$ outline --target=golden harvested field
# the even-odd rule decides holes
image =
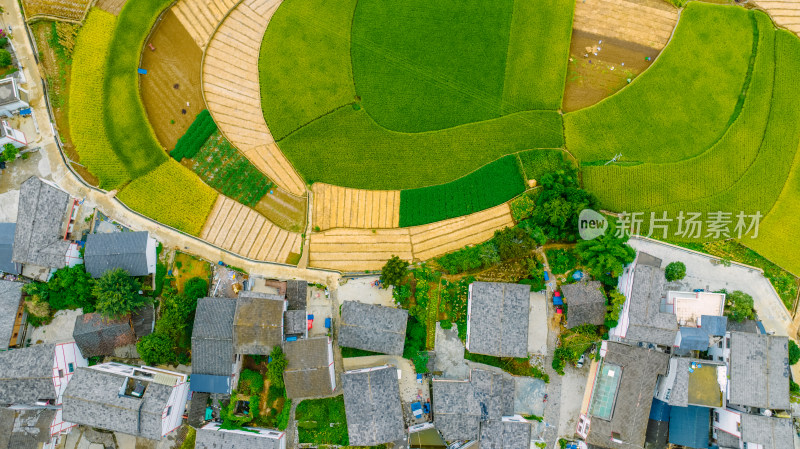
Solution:
[[[201,238],[213,244],[245,257],[257,260],[285,263],[290,259],[290,253],[300,255],[301,239],[301,234],[283,230],[264,218],[260,213],[220,194],[200,234]]]
[[[389,228],[395,228],[399,226],[400,190],[377,191],[345,188],[322,183],[316,183],[312,186],[313,198],[313,225],[321,230],[341,227],[348,228],[366,228],[370,229]]]
[[[777,25],[784,27],[788,30],[800,36],[800,3],[795,0],[760,0],[755,3],[770,15]]]
[[[237,0],[179,0],[172,8],[173,12],[178,18],[192,37],[199,47],[204,48],[217,26],[224,16],[237,2]]]
[[[87,12],[91,1],[89,0],[24,0],[22,4],[24,8],[25,14],[28,20],[35,18],[56,18],[74,22],[82,22]]]
[[[660,0],[577,0],[572,28],[598,35],[635,43],[660,50],[664,47],[669,39],[678,19],[678,10],[666,1]]]

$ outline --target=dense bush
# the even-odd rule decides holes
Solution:
[[[288,363],[284,354],[280,346],[275,346],[269,355],[271,359],[268,364],[268,371],[267,373],[270,386],[281,388],[285,387],[283,376],[283,373]]]
[[[119,268],[107,271],[95,282],[91,292],[96,298],[96,308],[99,313],[106,317],[116,319],[123,317],[151,302],[152,298],[138,293],[142,287],[140,282],[133,278],[124,269]]]
[[[468,246],[440,257],[435,260],[444,270],[451,274],[456,274],[481,268],[485,268],[506,260],[524,257],[528,255],[536,246],[544,243],[544,236],[541,230],[528,222],[523,222],[515,227],[495,231],[495,235],[488,241],[478,245]]]
[[[208,110],[204,108],[196,117],[183,136],[179,138],[174,149],[170,152],[170,156],[179,161],[184,158],[190,158],[194,157],[206,141],[213,133],[217,131],[217,127]]]
[[[754,300],[750,295],[738,290],[728,293],[727,294],[724,290],[721,292],[726,293],[726,303],[724,313],[731,321],[740,322],[746,319],[755,319]]]
[[[535,196],[532,191],[524,194],[515,199],[510,202],[510,207],[513,219],[517,222],[530,218],[533,214],[535,207]]]
[[[547,259],[551,270],[553,274],[564,274],[575,268],[577,264],[577,260],[573,251],[568,249],[552,249],[546,251]]]
[[[680,262],[670,262],[665,269],[665,276],[666,280],[670,282],[678,280],[682,280],[686,274],[686,267],[684,263]]]
[[[85,270],[85,266],[81,264],[70,267],[65,267],[56,271],[47,283],[35,282],[25,285],[24,290],[31,297],[28,301],[32,302],[31,306],[26,305],[32,315],[42,318],[41,313],[36,313],[35,304],[46,304],[47,312],[50,316],[59,310],[81,308],[84,313],[90,313],[95,311],[96,298],[93,292],[95,282]]]
[[[415,189],[401,190],[400,207],[400,227],[421,225],[470,214],[504,203],[525,190],[525,184],[521,175],[517,158],[513,154],[499,159],[463,177],[449,183]]]
[[[343,397],[339,395],[334,397],[321,399],[309,399],[301,401],[297,406],[295,416],[296,422],[316,422],[316,426],[312,428],[298,428],[299,443],[309,443],[348,446],[349,441]]]
[[[168,336],[162,333],[156,332],[149,335],[142,337],[136,344],[137,351],[141,359],[148,365],[154,366],[174,363],[176,360],[176,355],[173,349],[173,340]]]
[[[398,286],[408,274],[408,270],[409,262],[401,259],[398,256],[394,255],[386,262],[381,271],[380,282],[387,288],[390,286]]]
[[[243,369],[240,375],[238,388],[241,393],[247,395],[255,395],[263,391],[264,385],[264,381],[263,377],[259,372],[248,369]],[[254,412],[253,415],[257,415]]]
[[[531,220],[542,229],[549,240],[575,241],[578,237],[578,216],[583,209],[596,207],[596,200],[592,194],[580,188],[576,173],[572,170],[562,170],[541,176],[541,182],[542,188],[536,199],[536,206]]]
[[[793,365],[800,361],[800,348],[794,340],[789,340],[788,355],[789,353],[789,361],[790,365]]]

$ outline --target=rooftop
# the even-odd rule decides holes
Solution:
[[[531,423],[520,418],[517,421],[512,418],[506,418],[502,420],[491,420],[481,424],[480,433],[480,447],[484,449],[529,449],[531,446]]]
[[[0,412],[0,449],[38,449],[51,440],[51,425],[58,411],[50,409],[16,410],[1,407]]]
[[[118,319],[107,318],[98,313],[77,315],[73,332],[73,338],[85,357],[90,357],[113,354],[115,348],[136,343],[136,337],[128,316]]]
[[[18,88],[15,81],[12,76],[0,79],[0,106],[8,104],[13,103],[20,100]]]
[[[560,286],[569,307],[569,312],[567,316],[567,327],[572,328],[580,325],[587,324],[601,325],[605,322],[606,308],[606,298],[602,288],[602,284],[598,281],[593,281],[589,282],[579,282],[572,284],[567,284]]]
[[[725,298],[725,295],[721,293],[703,292],[686,292],[670,291],[667,295],[667,305],[671,307],[678,321],[679,325],[684,326],[699,327],[702,315],[711,316],[722,316]]]
[[[480,282],[475,282],[470,285],[468,312],[469,318],[467,332],[467,348],[470,352],[500,357],[527,357],[530,301],[530,286],[519,284]]]
[[[342,305],[338,344],[343,347],[348,347],[386,354],[401,355],[403,352],[408,315],[408,311],[402,309],[362,303],[355,301],[344,301]]]
[[[648,342],[670,347],[674,344],[678,327],[676,316],[671,313],[665,313],[660,310],[666,282],[664,271],[653,266],[637,263],[634,273],[633,283],[629,300],[629,324],[625,336],[625,340],[636,342]]]
[[[405,427],[401,402],[400,398],[397,368],[389,366],[380,367],[346,372],[341,375],[344,397],[345,408],[350,444],[356,446],[372,446],[394,441],[405,438]]]
[[[709,336],[715,337],[720,337],[725,336],[726,333],[728,320],[726,316],[719,316],[701,315],[701,328],[706,331]]]
[[[741,437],[742,441],[749,443],[761,444],[763,449],[790,449],[794,448],[794,428],[791,419],[787,419],[747,414],[742,414],[741,419]]]
[[[197,303],[192,338],[192,373],[209,375],[228,376],[232,374],[234,356],[233,333],[233,323],[237,300],[225,298],[200,298]]]
[[[769,409],[790,409],[789,389],[788,338],[768,335],[737,332],[730,332],[730,364],[729,401],[734,404]]]
[[[12,261],[13,246],[16,223],[0,223],[0,272],[16,275],[20,273],[21,269],[20,265]]]
[[[22,283],[0,280],[0,350],[8,349],[14,330],[14,326],[22,297]]]
[[[55,348],[55,344],[40,344],[29,347],[0,352],[0,404],[33,404],[41,400],[57,400],[56,391],[53,382],[53,372]]]
[[[67,193],[36,177],[32,177],[22,183],[20,191],[17,224],[16,226],[12,260],[19,263],[54,268],[63,268],[66,264],[66,254],[69,242],[64,240],[70,204],[70,197]]]
[[[281,449],[281,439],[285,439],[285,433],[281,431],[257,428],[249,428],[246,430],[230,430],[220,429],[220,424],[212,422],[197,430],[196,437],[195,449],[237,449],[241,448],[256,449]]]
[[[304,339],[285,343],[284,349],[288,363],[283,375],[288,398],[329,396],[333,391],[332,366],[334,362],[332,356],[332,350],[329,337],[316,337],[318,338]]]
[[[306,307],[308,285],[307,281],[301,280],[287,280],[286,294],[286,298],[288,302],[288,310],[301,310],[305,311]]]
[[[155,258],[148,262],[147,253],[149,235],[147,231],[139,232],[123,232],[92,234],[87,236],[84,254],[84,258],[86,269],[94,278],[99,278],[107,271],[121,268],[132,276],[145,276],[155,272]]]
[[[680,327],[679,332],[679,340],[680,338],[679,349],[686,351],[691,351],[695,350],[700,351],[704,351],[708,350],[710,341],[707,331],[701,328],[693,327]]]
[[[680,407],[673,406],[671,409],[669,427],[669,443],[676,445],[685,446],[689,448],[709,448],[710,415],[711,411],[709,408],[696,406]]]
[[[673,406],[682,407],[693,405],[708,407],[721,407],[725,405],[725,394],[727,383],[727,368],[724,364],[706,360],[674,357],[670,359],[669,372],[666,380],[672,380],[669,404]]]
[[[302,335],[307,331],[308,325],[306,310],[287,310],[284,314],[284,335]]]
[[[284,311],[286,307],[286,302],[281,296],[250,291],[241,291],[235,305],[235,318],[233,324],[233,335],[236,352],[242,354],[252,354],[269,355],[274,346],[278,346],[282,343],[284,335],[283,326]]]

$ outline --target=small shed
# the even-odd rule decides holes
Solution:
[[[136,336],[128,316],[118,319],[108,319],[97,313],[90,313],[76,316],[73,337],[81,352],[86,357],[112,355],[116,348],[136,343]]]

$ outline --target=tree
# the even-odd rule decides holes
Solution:
[[[173,350],[173,341],[168,335],[156,332],[143,337],[137,342],[136,347],[141,359],[148,365],[159,365],[172,363],[176,360],[176,356]]]
[[[16,159],[19,151],[12,143],[8,143],[3,146],[2,151],[0,154],[0,162],[5,161],[12,161]]]
[[[271,386],[279,388],[284,388],[285,386],[283,377],[283,373],[288,363],[280,346],[276,346],[270,353],[271,360],[268,365],[268,378]]]
[[[680,262],[672,262],[668,264],[665,270],[665,276],[666,280],[670,282],[674,281],[681,280],[685,277],[686,273],[686,267],[684,263]]]
[[[208,295],[208,289],[209,285],[207,279],[199,277],[193,277],[186,282],[184,286],[184,293],[190,300],[194,301],[196,308],[196,303],[197,299],[205,297]]]
[[[615,288],[609,293],[606,320],[606,326],[610,328],[615,327],[618,320],[626,299],[626,297]],[[615,324],[612,326],[608,325],[610,324]]]
[[[501,260],[505,260],[521,258],[529,255],[531,251],[535,248],[536,243],[527,231],[517,227],[507,228],[496,231],[492,241],[497,247],[497,251]]]
[[[8,50],[2,49],[0,49],[0,67],[7,67],[11,65],[12,64],[12,60],[11,55]]]
[[[391,285],[396,287],[400,284],[408,273],[407,269],[409,265],[409,262],[401,259],[397,256],[393,255],[387,262],[382,269],[380,279],[385,286]]]
[[[612,286],[617,284],[616,280],[623,271],[624,267],[635,259],[636,253],[634,249],[627,244],[628,236],[617,237],[611,232],[606,232],[603,236],[590,240],[583,240],[576,245],[576,254],[592,276],[607,285]]]
[[[794,340],[789,340],[788,355],[789,353],[789,361],[790,365],[793,365],[800,361],[800,347],[796,344]]]
[[[150,299],[146,296],[138,294],[141,286],[137,280],[128,275],[126,271],[118,268],[118,269],[107,271],[101,278],[96,281],[92,291],[97,300],[96,304],[96,308],[98,312],[107,317],[116,319],[126,315],[131,312],[136,310],[149,303]]]
[[[36,282],[28,284],[24,288],[25,292],[32,297],[34,302],[46,302],[53,312],[60,310],[82,308],[84,313],[90,313],[95,311],[95,298],[92,290],[95,282],[85,270],[85,265],[76,265],[72,267],[65,267],[56,271],[47,283]]]
[[[726,299],[725,315],[730,319],[736,322],[740,322],[746,319],[755,319],[754,302],[753,297],[739,290],[727,294]]]
[[[575,170],[568,169],[546,174],[541,179],[542,190],[536,199],[536,207],[532,216],[533,222],[541,227],[548,239],[552,240],[575,241],[578,237],[578,217],[581,210],[588,208],[595,208],[597,204],[596,198],[588,192],[580,188]]]

